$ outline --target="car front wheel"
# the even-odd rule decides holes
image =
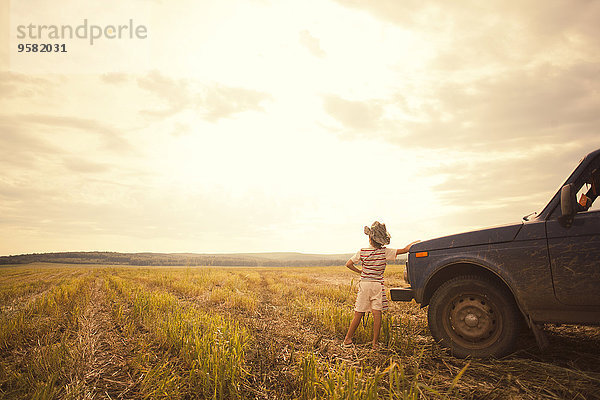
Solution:
[[[480,358],[495,357],[501,357],[511,352],[513,348],[520,329],[520,317],[519,312],[509,291],[482,277],[469,275],[457,277],[446,282],[437,289],[430,301],[428,311],[428,323],[432,336],[443,346],[448,348],[454,356],[462,358],[469,356]]]

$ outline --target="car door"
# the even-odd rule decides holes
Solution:
[[[600,210],[581,212],[576,214],[570,227],[563,226],[555,217],[546,222],[549,253],[555,293],[557,298],[561,303],[569,305],[594,306],[600,306]]]

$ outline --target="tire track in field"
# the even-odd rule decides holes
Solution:
[[[261,282],[256,286],[261,301],[255,313],[240,313],[233,316],[250,329],[255,340],[249,351],[249,360],[252,371],[250,375],[253,385],[264,398],[295,398],[300,392],[301,387],[298,378],[298,359],[306,352],[314,353],[327,362],[342,361],[352,364],[356,363],[358,357],[364,357],[363,351],[355,349],[342,349],[340,345],[341,341],[336,339],[330,333],[324,333],[321,327],[316,324],[306,321],[300,316],[295,314],[290,306],[291,299],[278,298],[270,288],[265,276],[266,272],[260,272]]]
[[[311,347],[311,337],[315,335],[304,334],[296,335],[302,331],[299,326],[292,326],[291,321],[283,318],[282,307],[275,304],[264,273],[260,273],[260,283],[256,286],[260,301],[254,313],[240,313],[233,316],[250,329],[251,334],[254,339],[249,349],[247,358],[249,363],[250,371],[249,379],[253,393],[256,398],[284,398],[297,397],[291,395],[299,393],[300,387],[296,377],[294,353],[298,350]]]
[[[78,343],[85,366],[82,378],[84,385],[84,392],[82,397],[88,399],[103,399],[130,398],[135,397],[135,388],[137,383],[132,377],[133,370],[130,366],[130,361],[133,356],[132,351],[132,346],[120,332],[119,328],[111,313],[111,306],[104,288],[104,279],[97,278],[92,289],[89,305],[81,319],[81,323],[78,338]]]

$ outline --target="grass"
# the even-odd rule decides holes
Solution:
[[[434,343],[427,330],[425,311],[413,303],[390,303],[390,311],[384,314],[380,351],[370,350],[372,317],[356,331],[354,348],[346,349],[340,345],[352,317],[357,277],[342,267],[271,268],[235,268],[195,267],[181,268],[95,267],[33,265],[3,268],[0,277],[0,326],[0,398],[149,398],[209,398],[380,399],[521,398],[529,399],[594,398],[600,385],[600,328],[548,327],[552,350],[541,354],[530,336],[523,334],[516,354],[500,360],[460,360],[450,357]],[[401,284],[402,267],[389,266],[388,286]]]
[[[176,296],[171,293],[159,290],[149,292],[141,285],[114,276],[109,278],[108,290],[116,292],[131,308],[129,313],[119,313],[121,321],[124,325],[133,327],[137,322],[153,334],[153,338],[162,350],[174,356],[177,362],[172,365],[180,368],[180,373],[168,372],[169,360],[155,368],[149,370],[143,383],[142,394],[148,397],[161,397],[160,394],[170,397],[183,394],[204,397],[225,398],[238,397],[245,372],[244,366],[246,349],[249,338],[245,330],[235,321],[226,319],[219,315],[211,314],[180,302]]]
[[[56,285],[41,296],[30,299],[20,310],[0,316],[0,353],[2,357],[0,364],[0,396],[10,398],[17,397],[42,399],[64,397],[68,384],[76,379],[80,366],[79,348],[75,340],[81,316],[89,301],[89,284],[93,278],[90,272],[81,276],[72,275],[72,279],[64,283]]]

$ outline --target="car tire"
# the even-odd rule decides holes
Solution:
[[[482,277],[474,275],[467,275],[454,278],[444,283],[436,290],[429,303],[428,314],[428,322],[430,331],[435,340],[448,349],[455,357],[464,358],[468,356],[478,358],[501,357],[511,352],[520,330],[520,315],[511,293],[506,289]]]

